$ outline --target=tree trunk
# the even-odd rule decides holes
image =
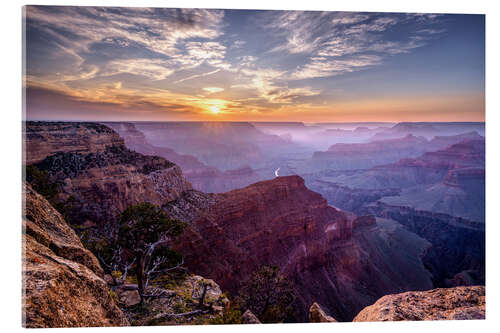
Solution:
[[[138,287],[139,292],[141,300],[141,305],[143,301],[143,297],[145,286],[144,265],[144,259],[142,254],[137,254],[136,259],[137,260],[136,265],[136,272]]]

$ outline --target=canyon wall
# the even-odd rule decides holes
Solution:
[[[84,248],[74,231],[69,227],[61,216],[43,197],[38,194],[28,185],[24,185],[23,190],[24,199],[23,236],[23,326],[32,328],[63,327],[125,326],[129,324],[122,312],[115,304],[110,294],[106,283],[103,279],[103,272],[98,261],[91,252]]]
[[[317,302],[339,321],[349,321],[363,308],[384,295],[409,290],[424,290],[432,288],[431,276],[420,259],[429,252],[429,242],[392,222],[356,217],[329,206],[325,198],[307,188],[300,176],[278,177],[224,193],[209,194],[195,190],[183,176],[180,167],[158,156],[146,156],[126,148],[123,141],[116,138],[116,133],[102,125],[93,124],[90,128],[82,123],[63,124],[59,127],[41,123],[27,123],[30,132],[42,132],[49,141],[54,139],[48,134],[71,138],[75,143],[87,140],[85,135],[96,135],[106,142],[86,151],[78,145],[73,151],[69,144],[61,151],[55,146],[45,151],[45,159],[28,157],[30,163],[48,174],[49,180],[58,184],[61,190],[59,196],[65,205],[72,223],[82,224],[90,228],[113,224],[115,216],[129,205],[145,201],[159,205],[172,217],[186,222],[190,225],[176,243],[176,248],[186,256],[186,263],[192,272],[214,280],[224,289],[234,294],[250,274],[264,265],[276,264],[293,283],[297,294],[298,321],[307,321],[307,310],[313,302]],[[35,148],[40,146],[42,138],[35,135],[27,142],[27,156],[33,156]],[[102,133],[108,133],[105,141]]]

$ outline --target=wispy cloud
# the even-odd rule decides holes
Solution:
[[[173,83],[180,83],[185,81],[190,80],[197,78],[208,76],[219,72],[222,69],[218,69],[208,72],[204,72],[206,73],[192,75],[176,81]]]
[[[165,9],[155,8],[109,7],[49,7],[29,6],[28,11],[29,24],[50,34],[62,44],[77,49],[83,49],[88,50],[92,43],[103,41],[114,42],[121,46],[127,46],[127,43],[136,42],[154,52],[170,56],[177,54],[179,50],[176,44],[180,41],[191,38],[202,38],[213,39],[220,35],[220,25],[224,16],[224,11],[196,9]]]
[[[116,60],[109,62],[101,74],[103,76],[110,76],[125,73],[142,76],[154,80],[163,80],[172,74],[175,70],[175,65],[172,61],[157,59],[124,59],[122,60]]]
[[[270,21],[270,17],[263,17],[265,27],[271,29],[277,37],[286,41],[275,46],[270,52],[285,51],[291,54],[302,53],[309,56],[309,62],[300,66],[289,75],[289,79],[303,79],[338,75],[355,71],[382,63],[385,57],[402,53],[406,53],[416,48],[424,46],[430,40],[430,36],[443,33],[444,29],[421,28],[415,31],[410,31],[405,39],[393,37],[387,37],[386,32],[398,25],[402,26],[414,22],[420,22],[422,27],[427,22],[434,20],[437,16],[429,15],[389,14],[371,13],[320,12],[284,12]],[[270,23],[265,23],[266,18]]]
[[[224,91],[224,88],[218,87],[204,87],[203,90],[211,94],[214,94],[215,93]]]
[[[290,78],[293,79],[302,79],[333,76],[355,71],[374,65],[380,64],[382,57],[375,55],[361,55],[354,58],[341,60],[333,59],[329,59],[325,57],[313,57],[310,62],[293,73]]]

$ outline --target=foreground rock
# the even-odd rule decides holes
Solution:
[[[115,304],[109,293],[106,282],[102,278],[102,270],[97,260],[88,250],[84,249],[79,239],[58,213],[48,202],[29,187],[25,186],[24,192],[26,201],[25,216],[23,220],[23,240],[24,244],[23,263],[23,326],[45,328],[52,327],[114,326],[127,326],[128,322],[121,311]]]
[[[311,307],[309,311],[309,320],[311,323],[328,322],[338,322],[332,317],[327,315],[319,305],[315,302]]]
[[[422,292],[409,292],[393,295],[388,295],[381,298],[374,304],[364,309],[355,317],[353,321],[408,321],[431,320],[458,320],[485,319],[485,286],[474,286],[472,287],[460,287],[445,289],[438,289]]]
[[[195,275],[190,275],[185,277],[182,281],[171,281],[165,285],[164,283],[157,283],[147,288],[145,294],[150,295],[142,305],[134,301],[127,304],[121,303],[125,306],[124,311],[132,326],[156,326],[171,325],[194,324],[220,324],[222,319],[224,308],[228,305],[229,301],[220,288],[213,280],[208,279]],[[137,285],[128,285],[128,287],[115,289],[119,298],[126,292],[130,294],[137,291]],[[204,293],[203,304],[200,301]]]
[[[260,320],[249,310],[246,310],[244,314],[242,316],[242,323],[245,324],[261,324]]]

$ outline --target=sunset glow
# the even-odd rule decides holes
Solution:
[[[27,119],[82,120],[163,120],[292,121],[316,122],[335,121],[484,121],[484,15],[398,14],[388,13],[313,12],[139,8],[26,6],[25,10],[27,63],[24,81],[26,92]]]

